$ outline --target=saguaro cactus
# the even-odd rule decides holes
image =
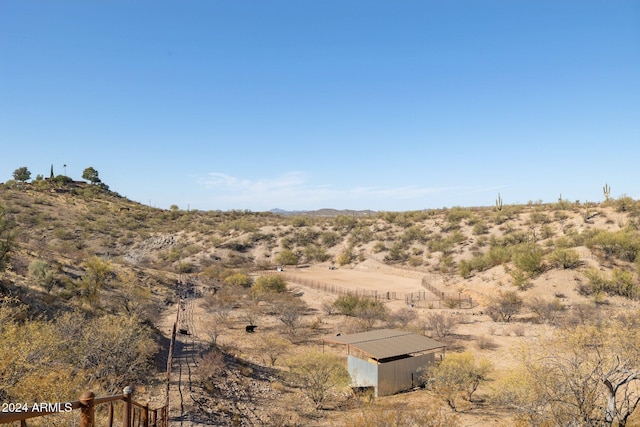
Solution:
[[[605,199],[605,201],[608,201],[610,196],[610,187],[606,182],[605,185],[603,187],[603,191]]]
[[[502,200],[499,192],[496,201],[496,209],[499,211],[501,211],[503,206]]]

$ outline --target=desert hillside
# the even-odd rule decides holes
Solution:
[[[556,203],[516,205],[489,200],[486,207],[459,207],[407,212],[337,212],[328,210],[287,215],[270,212],[161,210],[133,202],[101,186],[11,182],[0,184],[0,383],[0,401],[73,401],[85,390],[107,395],[135,383],[137,397],[158,405],[165,401],[165,372],[172,324],[177,315],[185,333],[175,355],[181,376],[172,382],[172,419],[189,419],[192,425],[334,425],[357,426],[408,425],[502,425],[507,420],[518,425],[606,425],[608,415],[618,425],[638,425],[633,412],[640,396],[635,375],[640,376],[637,336],[640,262],[639,203],[626,196],[595,202],[560,200]],[[439,371],[430,371],[426,386],[394,396],[372,399],[354,394],[345,381],[329,382],[321,399],[311,393],[300,366],[326,352],[344,366],[346,353],[343,347],[323,347],[321,337],[382,328],[407,329],[446,343]],[[463,363],[455,355],[471,358],[455,369],[478,368],[472,382],[445,376],[446,363]],[[613,413],[607,410],[609,384],[617,384]],[[589,396],[588,405],[579,406],[570,396]],[[556,364],[544,365],[530,355],[538,353]],[[246,325],[258,325],[255,333],[247,333]]]

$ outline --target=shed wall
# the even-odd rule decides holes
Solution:
[[[422,377],[424,368],[434,362],[435,356],[431,353],[375,365],[378,367],[376,396],[386,396],[424,384]]]
[[[352,386],[361,387],[374,387],[376,397],[381,396],[391,395],[401,391],[425,384],[422,378],[424,368],[434,362],[435,358],[434,353],[426,354],[385,363],[370,362],[348,354],[348,369],[352,382]]]
[[[361,387],[375,387],[377,392],[378,376],[378,365],[348,354],[348,369],[352,382],[352,386]]]

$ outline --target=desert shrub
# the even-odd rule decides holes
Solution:
[[[53,233],[55,237],[61,240],[71,240],[75,238],[74,234],[66,228],[61,226],[54,229],[54,233]]]
[[[490,337],[484,335],[479,337],[476,340],[476,345],[477,345],[479,349],[486,350],[494,350],[499,347],[498,346],[498,345],[494,339]]]
[[[348,294],[339,296],[332,304],[336,311],[340,314],[348,316],[355,316],[356,309],[361,305],[367,306],[369,299],[367,298],[366,300],[362,297],[352,294]]]
[[[373,231],[365,224],[359,224],[350,231],[349,243],[352,245],[355,245],[363,243],[367,243],[373,239]]]
[[[337,260],[338,265],[343,266],[348,264],[354,261],[355,259],[355,255],[352,248],[348,247],[349,248],[346,248],[338,255]]]
[[[427,382],[429,388],[437,395],[441,398],[456,412],[458,408],[458,400],[463,399],[470,402],[473,394],[482,383],[488,381],[490,374],[493,370],[492,364],[486,359],[478,359],[470,352],[463,353],[453,353],[449,354],[443,359],[441,363],[432,365],[426,370],[424,378]]]
[[[546,224],[550,222],[550,219],[546,213],[542,212],[535,211],[530,214],[530,223],[535,224]]]
[[[316,245],[309,245],[305,247],[304,252],[305,257],[310,261],[315,260],[319,262],[323,262],[329,259],[330,255],[326,251],[326,249],[320,246]]]
[[[376,242],[373,248],[373,252],[375,253],[379,253],[388,250],[388,249],[383,241],[379,241],[377,242]]]
[[[637,299],[640,291],[637,280],[634,277],[633,273],[627,270],[619,269],[615,268],[612,272],[611,289],[609,292],[632,299]]]
[[[428,249],[432,252],[441,252],[444,254],[450,254],[457,243],[458,245],[466,240],[466,238],[460,231],[456,230],[456,231],[450,233],[445,237],[440,234],[435,235],[428,241],[427,245]]]
[[[305,227],[311,225],[311,220],[309,217],[305,216],[292,216],[290,220],[292,225],[295,227]]]
[[[459,425],[459,420],[458,415],[447,410],[443,403],[436,403],[436,401],[422,401],[418,407],[408,407],[404,404],[394,403],[375,402],[370,405],[365,406],[358,412],[348,417],[347,424],[350,427],[393,427],[408,426],[437,427]]]
[[[536,276],[544,271],[543,257],[544,253],[543,249],[535,243],[528,243],[516,246],[513,250],[511,259],[516,267],[532,276]]]
[[[473,270],[473,268],[471,262],[466,260],[461,260],[458,264],[458,270],[461,276],[464,278],[470,277]]]
[[[37,259],[30,262],[28,268],[29,277],[36,281],[43,280],[49,268],[48,263],[43,260]]]
[[[487,307],[487,313],[493,321],[500,321],[507,322],[511,320],[513,316],[519,313],[523,305],[523,300],[516,292],[512,291],[501,292],[498,297],[492,300]]]
[[[415,267],[421,266],[423,263],[423,261],[422,257],[418,256],[413,256],[409,258],[408,263],[410,266]]]
[[[544,239],[548,239],[552,237],[555,233],[552,227],[548,224],[544,224],[540,229],[541,233],[541,238]]]
[[[299,261],[298,255],[291,250],[292,249],[285,248],[278,254],[277,258],[277,262],[283,265],[297,265]]]
[[[224,283],[227,285],[236,287],[247,288],[251,286],[251,278],[247,275],[243,273],[234,273],[228,276],[224,279]]]
[[[441,339],[448,337],[456,326],[460,323],[457,317],[447,313],[441,312],[434,312],[428,314],[424,322],[424,326],[425,330],[431,332],[431,335]]]
[[[406,252],[403,243],[397,242],[390,247],[388,255],[385,256],[385,260],[390,261],[398,262],[407,260],[409,256]]]
[[[489,226],[483,221],[479,221],[473,225],[472,233],[475,235],[480,235],[487,234],[489,229]]]
[[[601,250],[606,257],[615,257],[627,262],[634,262],[640,249],[640,235],[634,230],[628,228],[615,232],[611,232],[604,230],[597,230],[594,234],[586,243],[589,247],[595,247]]]
[[[401,329],[406,328],[410,323],[415,321],[418,317],[416,311],[407,307],[403,307],[389,314],[388,318],[389,324],[393,327],[397,327]]]
[[[291,346],[289,341],[280,337],[280,336],[273,334],[267,334],[256,343],[256,350],[266,365],[267,361],[271,367],[275,366],[276,362],[282,355],[287,354]]]
[[[397,218],[399,214],[398,212],[382,212],[378,214],[382,219],[390,224],[393,224]]]
[[[510,271],[509,273],[511,277],[513,285],[520,290],[525,290],[532,286],[531,280],[529,275],[521,270],[516,268]]]
[[[292,383],[296,384],[313,402],[318,410],[330,399],[335,392],[338,392],[348,385],[350,378],[344,362],[338,357],[329,353],[323,353],[315,351],[311,351],[293,357],[287,361]]]
[[[590,296],[599,292],[603,292],[606,287],[606,279],[597,269],[590,268],[585,271],[584,275],[588,282],[578,281],[577,289],[580,294],[584,296]]]
[[[70,348],[70,359],[77,368],[86,371],[86,380],[101,383],[107,392],[113,393],[130,384],[144,384],[152,366],[153,357],[156,353],[158,348],[153,338],[152,330],[135,315],[107,315],[80,323],[77,318],[69,316],[57,322],[61,334],[69,341],[78,344]],[[73,339],[75,334],[77,341]]]
[[[45,289],[47,293],[51,291],[59,282],[58,276],[55,270],[51,268],[47,262],[43,260],[34,260],[29,264],[28,269],[29,275],[37,284],[41,286]]]
[[[446,211],[445,216],[445,220],[450,223],[454,224],[458,224],[464,219],[468,219],[472,217],[472,212],[466,208],[460,207],[452,207]]]
[[[556,324],[558,319],[559,315],[565,311],[565,307],[559,299],[555,298],[551,300],[547,300],[539,297],[532,297],[526,305],[529,310],[533,313],[535,322],[542,323]]]
[[[419,226],[415,226],[415,225],[408,228],[400,235],[400,239],[403,243],[407,243],[415,241],[422,242],[426,241],[426,234]]]
[[[635,212],[637,209],[637,205],[636,201],[632,198],[628,196],[622,196],[615,200],[614,204],[616,212]]]
[[[590,323],[593,324],[597,324],[601,322],[603,317],[603,313],[599,306],[593,302],[581,302],[572,305],[570,310],[567,310],[565,315],[561,319],[560,325],[566,328],[571,329],[577,326]]]
[[[349,294],[339,296],[333,304],[337,312],[344,315],[356,318],[362,322],[365,329],[369,329],[377,320],[386,320],[388,315],[388,310],[384,303],[378,300],[368,297]]]
[[[224,234],[230,233],[231,231],[244,232],[250,233],[258,230],[257,226],[254,222],[247,218],[239,218],[226,222],[220,223],[218,227],[219,231]]]
[[[557,268],[570,269],[576,268],[580,263],[580,256],[575,250],[562,247],[558,247],[549,255],[548,259],[551,265]]]
[[[354,216],[338,215],[334,220],[334,224],[335,228],[344,232],[348,232],[357,225],[358,221]]]
[[[323,245],[327,247],[328,248],[330,248],[334,246],[338,243],[341,238],[339,234],[335,232],[331,231],[327,231],[320,234],[320,239]]]
[[[282,276],[274,275],[270,275],[268,276],[261,276],[257,278],[251,289],[252,294],[257,295],[280,293],[287,291],[287,285],[286,281]]]
[[[315,243],[320,235],[319,231],[316,230],[310,227],[306,227],[296,230],[293,234],[292,241],[297,245],[303,247]]]
[[[183,262],[178,262],[176,266],[176,270],[178,273],[185,274],[189,274],[193,273],[197,271],[197,269],[196,265],[190,262],[182,261]]]
[[[637,299],[640,295],[640,287],[633,275],[630,271],[614,268],[610,278],[607,277],[597,269],[592,268],[585,271],[586,283],[580,282],[578,286],[578,292],[583,295],[588,296],[596,296],[601,293],[620,296],[632,299]]]
[[[80,392],[78,388],[87,384],[84,380],[83,375],[70,362],[67,352],[72,342],[65,340],[57,341],[60,331],[53,322],[33,321],[22,323],[7,321],[0,325],[0,339],[4,348],[12,350],[0,352],[0,400],[7,402],[27,401],[31,402],[44,401],[61,401],[76,398]]]
[[[469,277],[473,271],[482,272],[498,265],[504,264],[510,260],[511,256],[507,248],[500,246],[494,246],[489,249],[489,251],[483,254],[475,256],[469,260],[461,260],[458,265],[459,272],[462,277]]]

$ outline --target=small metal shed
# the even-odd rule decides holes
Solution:
[[[433,339],[411,332],[389,329],[381,329],[366,332],[344,335],[324,337],[323,343],[346,345],[348,354],[348,370],[354,387],[373,387],[375,396],[382,396],[389,395],[418,386],[423,385],[422,374],[423,369],[434,362],[436,352],[444,349],[445,345]]]

